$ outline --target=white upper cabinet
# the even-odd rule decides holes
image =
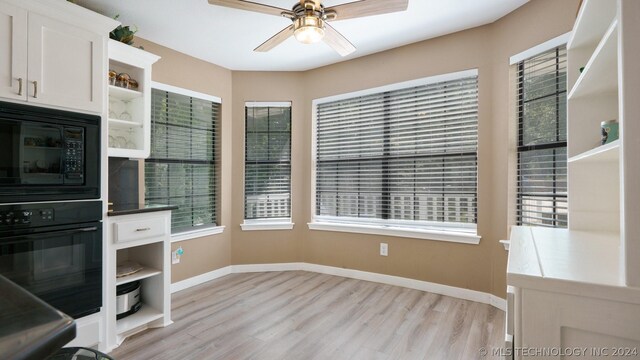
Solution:
[[[28,101],[39,103],[95,112],[102,112],[103,81],[104,75],[102,70],[103,62],[97,59],[106,58],[103,49],[104,36],[91,31],[76,27],[38,14],[30,13],[28,20],[28,61],[29,81],[27,95]]]
[[[0,0],[0,100],[21,101],[86,112],[101,113],[103,109],[104,91],[106,80],[106,42],[109,31],[117,26],[118,22],[65,1],[23,0]]]
[[[26,100],[27,62],[27,11],[21,8],[8,4],[3,3],[0,7],[0,97],[21,100]]]

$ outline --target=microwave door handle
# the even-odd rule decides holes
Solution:
[[[40,240],[44,235],[49,236],[57,236],[67,234],[72,234],[92,232],[98,230],[98,226],[93,226],[89,227],[72,229],[53,231],[43,231],[35,233],[31,233],[20,235],[11,236],[5,237],[0,237],[0,243],[16,242],[20,242],[29,241],[30,238],[36,237]]]

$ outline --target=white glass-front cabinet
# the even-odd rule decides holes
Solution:
[[[109,133],[108,156],[115,157],[136,158],[140,159],[149,157],[150,151],[151,84],[151,67],[160,57],[134,47],[109,39],[109,70],[116,74],[116,81],[111,81],[108,88],[109,94],[109,100],[108,119]],[[118,79],[130,79],[130,81],[122,80]]]
[[[105,45],[109,31],[119,23],[68,2],[19,1],[13,0],[0,0],[0,26],[11,31],[2,31],[0,35],[0,97],[10,100],[16,100],[68,109],[98,113],[102,111],[104,88],[103,72],[105,53]]]

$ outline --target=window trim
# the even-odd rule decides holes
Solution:
[[[225,225],[219,226],[214,226],[192,230],[175,233],[171,234],[171,243],[183,241],[190,240],[207,236],[222,234],[225,229]]]
[[[289,230],[293,229],[294,224],[291,217],[286,218],[267,218],[245,219],[240,226],[243,231],[266,230]],[[289,143],[290,149],[289,159],[290,171],[290,188],[289,192],[290,202],[289,215],[293,215],[292,190],[292,177],[293,173],[292,160],[292,154],[291,149],[293,145],[292,141],[293,135],[293,124],[292,101],[245,101],[245,108],[268,107],[290,108],[290,135]],[[247,121],[245,112],[244,146],[245,150],[243,165],[244,169],[243,176],[243,206],[246,206],[246,152],[247,132],[246,127]],[[246,214],[246,209],[243,208],[243,218]]]
[[[243,231],[270,230],[292,230],[295,224],[293,223],[291,218],[267,218],[263,219],[245,219],[244,221],[240,226]]]
[[[195,91],[162,83],[153,81],[151,83],[151,88],[154,89],[175,93],[181,95],[192,97],[217,103],[222,105],[222,99],[219,97]]]
[[[482,237],[475,232],[439,230],[432,228],[405,227],[389,225],[362,224],[354,223],[315,221],[307,224],[310,230],[316,230],[341,232],[376,235],[392,236],[428,240],[442,241],[478,245]]]
[[[514,55],[510,57],[509,66],[516,65],[520,62],[560,46],[567,45],[568,42],[573,32],[568,32],[558,36],[540,44]]]
[[[170,234],[170,241],[171,243],[219,234],[224,233],[225,226],[217,223],[209,226],[195,229],[182,231]],[[208,101],[222,105],[222,99],[216,96],[187,89],[155,81],[151,81],[151,90],[155,89],[168,92]],[[148,140],[151,147],[151,139]],[[151,93],[148,98],[151,99]],[[151,126],[151,121],[148,125]]]
[[[561,47],[566,47],[572,33],[569,32],[540,44],[511,57],[509,61],[518,60],[517,62],[509,64],[511,68],[515,69],[514,79],[515,93],[514,93],[516,108],[521,109],[515,111],[512,121],[515,123],[515,134],[510,136],[515,136],[514,161],[513,173],[509,173],[509,182],[513,181],[514,187],[514,193],[512,197],[509,197],[510,205],[510,218],[515,226],[543,226],[541,225],[523,224],[520,205],[524,195],[519,190],[519,168],[521,154],[525,152],[534,150],[555,149],[563,147],[568,150],[568,142],[567,140],[537,145],[522,145],[522,123],[521,123],[523,103],[518,91],[519,84],[522,82],[523,70],[522,66],[525,61],[542,54]],[[554,207],[559,198],[564,198],[568,206],[568,194],[563,197],[556,195],[556,187],[554,186],[553,190],[554,194],[553,199]],[[566,227],[551,226],[551,228],[564,228],[568,227],[568,218]],[[556,136],[558,136],[558,123],[556,119]],[[565,89],[565,94],[568,95],[570,89]],[[558,54],[556,49],[556,69]],[[557,182],[554,175],[554,184]],[[554,173],[555,175],[555,162],[554,164]],[[558,92],[554,96],[558,97]]]
[[[420,239],[473,244],[479,244],[481,237],[477,232],[477,223],[469,225],[469,231],[462,226],[451,227],[451,231],[442,229],[444,223],[440,223],[436,226],[430,227],[423,227],[402,225],[385,219],[385,223],[375,224],[375,222],[349,221],[328,221],[326,216],[317,216],[316,211],[316,193],[317,145],[317,105],[322,103],[335,101],[355,97],[425,85],[446,81],[455,80],[473,76],[479,76],[478,68],[444,74],[431,76],[413,80],[385,85],[316,99],[312,99],[312,121],[311,126],[312,130],[311,149],[311,191],[310,208],[311,220],[307,225],[310,230],[320,230],[403,237]]]

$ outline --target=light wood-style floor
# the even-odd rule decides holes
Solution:
[[[234,274],[174,294],[172,298],[172,318],[175,323],[165,328],[147,330],[128,339],[111,354],[118,360],[183,359],[292,359],[296,360],[327,359],[471,359],[492,358],[492,349],[503,345],[504,313],[488,305],[395,286],[301,271]],[[489,350],[489,356],[482,357],[479,350],[483,347]]]

